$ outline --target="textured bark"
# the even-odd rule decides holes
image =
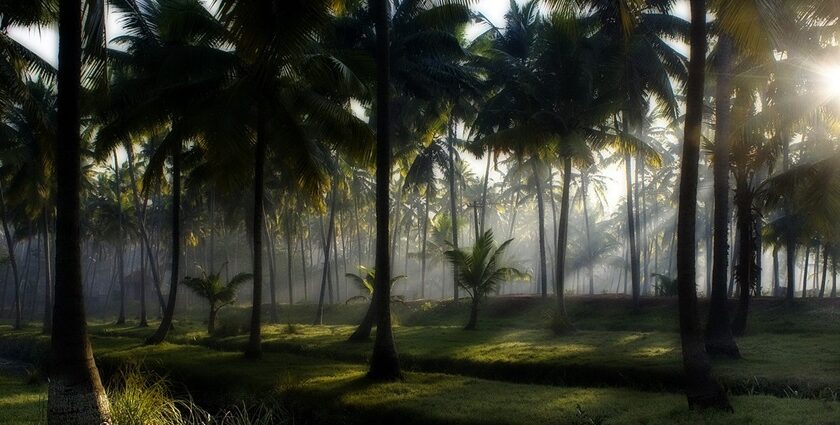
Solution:
[[[79,0],[61,0],[59,6],[59,59],[56,170],[57,191],[56,248],[56,279],[51,346],[51,359],[47,411],[47,424],[52,425],[83,425],[111,423],[109,404],[96,367],[87,333],[81,271],[80,193],[81,189],[80,92],[81,64],[81,5]]]
[[[370,379],[382,381],[393,381],[401,378],[400,366],[392,332],[390,308],[390,290],[391,272],[388,248],[389,236],[389,189],[391,169],[390,118],[390,62],[389,19],[388,2],[384,0],[369,0],[370,12],[374,19],[376,35],[376,121],[377,130],[375,188],[376,194],[375,204],[376,218],[376,251],[375,266],[376,272],[373,302],[376,306],[377,331],[370,362],[370,368],[367,375]]]
[[[729,193],[730,189],[729,176],[731,97],[731,71],[732,49],[731,41],[728,36],[721,36],[718,48],[718,57],[716,65],[717,80],[715,114],[716,120],[713,170],[714,176],[713,260],[709,314],[705,337],[706,351],[711,355],[720,355],[740,359],[740,353],[731,331],[729,312],[727,306],[727,275],[729,260]]]
[[[254,155],[254,179],[252,229],[251,233],[253,250],[252,255],[253,293],[248,344],[244,352],[245,357],[251,359],[258,359],[262,357],[261,334],[262,296],[263,277],[262,272],[263,255],[264,213],[264,169],[267,139],[266,128],[267,123],[261,110],[257,119],[257,131]]]
[[[703,101],[706,46],[706,9],[704,0],[691,0],[691,25],[689,75],[687,86],[685,129],[679,188],[677,267],[679,316],[682,354],[686,380],[686,392],[689,408],[694,409],[713,408],[731,410],[726,394],[711,375],[711,365],[705,349],[698,316],[695,278],[696,268],[696,226],[698,171],[700,148],[702,136]]]

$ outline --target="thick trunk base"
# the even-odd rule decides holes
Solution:
[[[374,347],[373,353],[371,359],[370,368],[366,376],[369,380],[384,382],[392,382],[404,379],[400,370],[398,358],[396,351],[391,344],[391,347]]]
[[[364,342],[369,341],[375,315],[373,302],[371,302],[361,323],[348,339],[348,342]]]

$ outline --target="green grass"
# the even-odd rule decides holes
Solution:
[[[605,331],[579,331],[559,338],[544,329],[492,328],[475,331],[463,331],[459,327],[427,326],[401,326],[394,329],[404,368],[418,371],[451,373],[513,382],[564,385],[599,385],[626,386],[640,389],[678,391],[682,385],[682,368],[678,334],[670,332]],[[736,361],[720,359],[714,361],[715,373],[730,390],[739,394],[763,393],[783,396],[795,391],[799,397],[831,397],[840,392],[840,334],[805,334],[785,335],[766,333],[751,335],[738,340],[744,359]],[[357,363],[366,363],[370,353],[370,344],[346,343],[347,338],[354,329],[350,326],[314,326],[296,325],[290,334],[285,325],[268,325],[263,327],[264,349],[268,351],[304,354]],[[198,344],[229,351],[238,351],[245,345],[247,335],[208,339],[201,324],[182,322],[169,340],[181,344]],[[94,334],[142,338],[152,331],[128,326],[99,325],[92,328]]]
[[[298,418],[309,423],[380,423],[437,424],[640,424],[837,424],[840,419],[840,403],[815,400],[761,396],[733,396],[734,415],[688,412],[683,395],[669,393],[643,392],[617,388],[583,388],[517,384],[442,374],[407,373],[404,381],[395,383],[371,383],[363,378],[365,366],[317,358],[269,352],[261,362],[249,361],[234,353],[216,351],[204,347],[169,344],[146,348],[125,338],[97,337],[93,339],[98,361],[109,371],[121,365],[140,363],[165,375],[169,381],[183,386],[202,403],[223,405],[233,400],[271,396],[284,398]],[[14,418],[32,417],[40,410],[37,404],[43,397],[43,387],[16,384],[2,387],[4,403],[7,395],[25,411]]]
[[[7,375],[0,372],[0,424],[16,425],[31,424],[40,424],[45,422],[46,404],[46,386],[39,383],[27,383],[25,377],[19,376]]]

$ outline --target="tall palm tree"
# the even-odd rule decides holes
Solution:
[[[711,365],[705,349],[698,317],[695,275],[696,248],[695,243],[696,209],[699,157],[702,136],[703,100],[706,54],[706,15],[705,0],[691,0],[691,26],[689,76],[686,91],[686,112],[679,192],[677,247],[677,269],[680,331],[683,362],[686,376],[686,391],[689,407],[693,409],[713,408],[732,410],[724,391],[711,375]]]
[[[56,281],[52,339],[52,360],[48,402],[48,423],[54,425],[64,424],[69,425],[111,422],[109,404],[97,370],[87,332],[82,289],[80,239],[81,142],[80,135],[80,98],[82,21],[81,16],[82,6],[80,0],[61,0],[59,12],[59,58],[56,174],[58,186],[56,204],[57,208],[56,227]]]
[[[376,253],[375,257],[376,281],[373,301],[377,316],[377,329],[367,377],[376,380],[391,381],[401,378],[399,362],[391,326],[390,299],[391,276],[389,244],[389,219],[391,160],[391,151],[390,136],[391,128],[389,107],[391,99],[390,90],[390,14],[387,0],[369,0],[370,15],[374,18],[376,37],[376,160],[376,197],[375,201],[376,217]]]

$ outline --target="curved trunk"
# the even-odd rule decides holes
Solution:
[[[740,352],[732,334],[727,303],[727,275],[729,259],[729,223],[730,219],[729,204],[729,161],[730,151],[729,144],[731,105],[731,69],[732,49],[731,38],[721,35],[718,48],[716,105],[715,110],[716,121],[713,170],[714,176],[713,258],[709,314],[705,337],[706,351],[711,355],[722,355],[734,358],[740,358]]]
[[[532,159],[531,164],[536,186],[536,194],[538,210],[538,224],[539,246],[539,283],[541,297],[547,297],[547,275],[546,262],[545,239],[545,217],[543,197],[542,178],[539,169],[539,165],[536,159]]]
[[[563,190],[561,200],[561,208],[559,224],[558,238],[556,247],[556,271],[555,275],[556,287],[556,309],[553,320],[552,329],[555,334],[561,334],[570,331],[572,326],[569,321],[565,307],[565,276],[566,272],[565,263],[567,247],[567,242],[570,202],[570,196],[571,174],[572,162],[571,158],[567,157],[564,160],[563,183]]]
[[[109,403],[100,379],[87,333],[81,271],[80,193],[81,184],[80,95],[81,61],[81,2],[77,0],[60,0],[59,5],[59,62],[57,111],[56,178],[57,185],[56,210],[56,274],[55,297],[51,343],[51,361],[47,410],[47,424],[52,425],[80,425],[111,423]]]
[[[807,287],[808,275],[809,263],[810,259],[811,247],[809,244],[806,248],[804,262],[803,266],[802,287],[802,299],[806,298]]]
[[[264,230],[263,220],[264,216],[264,167],[266,151],[266,122],[260,110],[258,116],[254,163],[254,179],[252,233],[253,294],[250,323],[249,338],[244,354],[246,358],[257,359],[262,356],[261,341],[262,286],[262,267],[263,255],[262,238]]]
[[[698,314],[696,290],[696,247],[695,243],[696,229],[698,172],[702,135],[703,101],[706,46],[706,9],[704,0],[690,0],[691,24],[689,76],[687,87],[685,130],[680,177],[677,234],[677,275],[679,315],[682,355],[685,372],[687,401],[691,409],[713,408],[731,410],[727,395],[711,376],[711,365],[705,349]]]
[[[371,301],[361,323],[347,340],[351,342],[360,342],[369,340],[371,331],[376,317],[376,305],[371,299]]]
[[[390,131],[391,127],[389,108],[390,104],[390,85],[389,23],[388,2],[384,0],[369,0],[370,10],[375,22],[376,42],[376,123],[377,128],[375,188],[376,234],[376,254],[375,263],[376,275],[373,302],[376,306],[377,331],[372,353],[368,377],[375,380],[392,381],[401,378],[400,367],[391,326],[390,303],[390,291],[391,271],[388,247],[389,237],[389,222],[391,159]]]
[[[168,332],[172,326],[177,295],[181,249],[180,215],[181,197],[181,143],[179,140],[173,148],[172,157],[172,205],[171,228],[171,258],[170,287],[168,300],[163,317],[156,332],[146,339],[145,344],[159,344],[165,339]]]
[[[146,293],[146,272],[145,268],[146,260],[144,253],[145,242],[141,240],[140,243],[140,271],[141,273],[139,285],[140,309],[140,318],[138,326],[141,327],[148,327],[147,316]]]
[[[215,330],[215,323],[218,310],[211,304],[210,307],[209,315],[208,320],[208,335],[211,336],[214,334]]]

